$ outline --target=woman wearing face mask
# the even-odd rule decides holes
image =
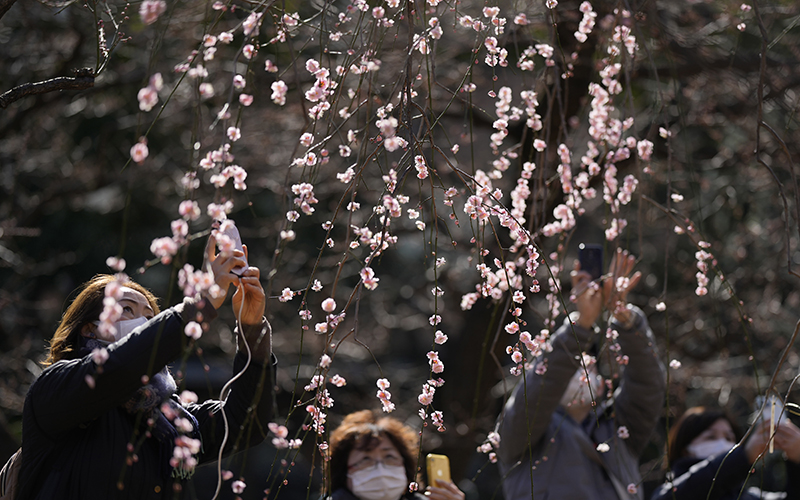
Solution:
[[[785,454],[787,484],[784,493],[766,492],[754,486],[743,487],[753,466],[762,454],[767,455],[770,431],[769,421],[761,421],[754,426],[750,435],[742,446],[734,447],[740,438],[733,422],[723,411],[697,407],[689,409],[675,424],[669,432],[668,459],[674,479],[665,483],[653,495],[652,500],[684,499],[689,500],[726,500],[731,499],[754,500],[764,498],[800,498],[800,430],[786,418],[775,427],[774,450]],[[760,484],[756,475],[755,483]]]
[[[193,474],[195,464],[217,459],[226,432],[225,415],[230,433],[224,451],[255,445],[263,439],[259,430],[247,431],[269,420],[271,405],[266,391],[270,386],[271,328],[264,317],[265,295],[259,280],[259,268],[247,267],[240,277],[229,272],[237,266],[247,266],[244,253],[236,251],[231,255],[216,254],[213,235],[207,248],[207,260],[220,293],[185,298],[182,302],[161,312],[153,293],[123,276],[99,275],[84,285],[64,315],[52,339],[45,370],[32,385],[25,400],[23,419],[23,442],[16,500],[43,499],[145,499],[180,498],[183,481]],[[215,318],[231,284],[236,288],[232,305],[248,345],[240,338],[232,372],[243,371],[251,351],[250,364],[233,384],[225,401],[186,402],[177,398],[175,381],[165,366],[181,356],[193,335]],[[115,312],[103,311],[116,300]]]
[[[330,462],[331,500],[397,500],[401,499],[464,500],[464,494],[451,482],[439,482],[434,486],[429,486],[424,495],[409,492],[409,484],[415,480],[415,468],[418,452],[417,446],[418,434],[394,418],[388,417],[377,418],[369,409],[347,415],[341,425],[332,432],[330,440],[331,458]]]

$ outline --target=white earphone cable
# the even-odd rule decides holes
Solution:
[[[221,489],[222,481],[222,468],[221,464],[223,452],[229,436],[229,426],[227,416],[225,410],[225,404],[231,386],[248,368],[251,361],[252,354],[243,330],[243,326],[241,322],[241,313],[242,315],[245,299],[245,293],[244,286],[241,282],[241,278],[239,278],[239,284],[241,287],[242,298],[237,317],[236,316],[237,332],[242,339],[247,353],[247,360],[243,368],[229,380],[223,387],[220,393],[221,411],[224,424],[224,433],[217,459],[217,484],[212,500],[216,500]]]

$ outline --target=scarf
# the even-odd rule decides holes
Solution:
[[[149,378],[149,382],[138,389],[122,406],[131,415],[142,413],[146,421],[152,421],[152,433],[157,439],[162,460],[162,472],[171,477],[184,480],[190,478],[194,472],[194,467],[187,467],[181,463],[174,467],[170,463],[179,433],[173,424],[164,414],[161,410],[162,404],[167,404],[175,416],[189,420],[192,424],[192,431],[188,434],[190,438],[201,439],[199,432],[199,425],[195,417],[171,397],[177,392],[177,385],[167,366]],[[89,355],[95,348],[106,348],[112,343],[98,339],[81,337],[80,355],[84,356]]]

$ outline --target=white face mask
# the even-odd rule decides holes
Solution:
[[[397,500],[404,494],[408,487],[408,482],[405,468],[401,466],[386,466],[379,462],[376,466],[368,469],[357,471],[347,474],[352,484],[351,489],[352,493],[361,500]]]
[[[596,402],[601,397],[600,392],[602,389],[603,380],[601,375],[589,369],[589,383],[583,380],[582,379],[586,372],[581,367],[570,380],[569,384],[562,397],[560,403],[562,406],[566,407],[573,403],[578,404],[590,404],[593,396]],[[590,382],[592,386],[590,391],[589,384]]]
[[[726,453],[732,449],[735,443],[723,438],[687,445],[687,451],[693,456],[697,458],[704,459],[721,454]]]
[[[127,336],[135,329],[144,324],[149,320],[145,317],[139,317],[129,320],[122,320],[115,323],[114,325],[116,332],[113,336],[115,342]],[[100,321],[96,321],[92,323],[97,326],[100,324]]]
[[[114,336],[116,342],[117,341],[128,336],[133,330],[146,323],[149,320],[145,317],[140,317],[129,320],[125,320],[119,321],[115,323],[116,330],[117,330]]]

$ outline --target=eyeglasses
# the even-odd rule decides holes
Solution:
[[[390,455],[379,460],[369,457],[365,457],[353,464],[348,465],[348,471],[358,471],[370,469],[376,467],[380,463],[386,466],[404,466],[403,458],[398,456]]]

